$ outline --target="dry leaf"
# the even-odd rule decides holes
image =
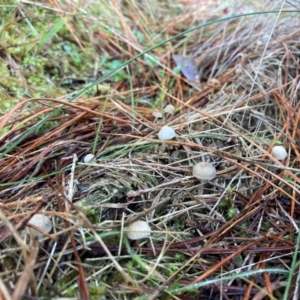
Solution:
[[[181,68],[181,71],[184,76],[188,79],[194,81],[199,81],[199,72],[195,61],[193,57],[189,57],[181,55],[173,55],[172,57],[176,64],[176,66]]]

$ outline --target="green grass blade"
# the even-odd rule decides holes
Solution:
[[[298,229],[297,235],[297,239],[295,247],[295,252],[294,250],[293,258],[290,270],[289,269],[289,274],[286,287],[285,288],[284,297],[283,295],[283,300],[287,300],[290,298],[290,294],[292,282],[295,272],[296,269],[298,264],[297,263],[299,253],[300,235],[299,231]]]
[[[49,31],[43,34],[39,42],[37,49],[39,49],[46,43],[52,39],[55,34],[60,30],[65,23],[66,22],[62,19],[58,19],[54,24]]]

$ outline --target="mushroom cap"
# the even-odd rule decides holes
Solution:
[[[35,214],[29,221],[28,223],[33,225],[39,228],[43,231],[48,233],[49,232],[52,230],[52,224],[51,219],[47,216],[43,214]],[[43,238],[43,234],[40,232],[32,228],[28,227],[26,227],[26,232],[33,235],[38,238],[38,239]]]
[[[87,163],[94,159],[94,155],[92,154],[89,154],[85,155],[83,159],[84,163]]]
[[[137,240],[149,237],[151,233],[151,229],[147,222],[139,220],[134,222],[129,225],[127,231],[127,235],[128,239],[133,240]]]
[[[279,160],[283,160],[287,157],[287,153],[286,149],[282,146],[274,146],[271,151],[271,153],[275,158]]]
[[[173,105],[169,104],[164,108],[164,112],[169,114],[173,115],[175,111],[175,107]]]
[[[207,162],[200,162],[193,167],[193,175],[197,178],[201,180],[212,180],[216,175],[216,170],[214,166]]]
[[[156,118],[162,118],[163,116],[162,112],[158,111],[159,110],[154,110],[152,113],[152,115]]]
[[[161,140],[168,140],[173,139],[176,135],[176,134],[173,128],[169,126],[165,125],[167,126],[163,126],[160,130],[158,134],[158,138]]]

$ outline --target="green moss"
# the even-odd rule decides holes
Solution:
[[[31,97],[56,97],[73,92],[76,87],[68,85],[64,86],[60,86],[61,78],[76,77],[83,79],[89,78],[93,73],[96,54],[93,48],[86,48],[84,52],[76,41],[72,41],[73,36],[66,24],[73,19],[62,19],[56,12],[37,6],[31,6],[25,18],[21,19],[12,19],[12,8],[2,10],[2,17],[0,23],[0,47],[2,60],[0,58],[0,86],[12,96],[18,98],[23,98],[25,93]],[[83,32],[76,32],[80,40],[86,33],[86,30],[83,25],[76,24]],[[83,87],[79,85],[78,89]]]
[[[91,284],[93,285],[88,286],[88,288],[90,295],[90,299],[93,300],[98,300],[100,296],[105,295],[106,291],[106,287],[104,286],[98,286],[95,284]],[[69,288],[66,293],[66,296],[71,297],[79,297],[80,295],[79,289],[77,288]]]
[[[106,291],[106,287],[104,286],[99,286],[95,284],[90,284],[92,285],[88,285],[90,286],[88,287],[91,299],[92,300],[98,300],[100,296],[105,295]]]
[[[269,231],[271,227],[271,223],[267,220],[268,221],[263,222],[262,229],[263,227],[263,231],[268,232]]]
[[[81,209],[82,211],[90,222],[93,224],[98,224],[99,222],[99,213],[96,209],[90,208],[86,208],[86,209],[82,207]]]
[[[16,103],[16,99],[11,97],[5,93],[0,90],[0,113],[3,114],[6,112]],[[0,81],[1,83],[1,79]]]
[[[66,287],[70,281],[74,281],[74,279],[78,277],[78,273],[74,271],[72,271],[65,276],[60,280],[59,281],[57,285],[57,289],[64,292],[67,297],[78,297],[80,296],[80,292],[78,286],[73,285],[67,288]],[[90,283],[88,284],[88,288],[90,295],[91,299],[98,300],[100,296],[105,295],[106,291],[106,287],[105,286],[94,283]]]
[[[2,130],[0,132],[0,137],[5,134],[9,131],[9,128],[7,127],[6,127],[2,128]]]
[[[232,198],[232,191],[231,187],[228,187],[227,190],[227,196],[221,201],[220,202],[218,206],[222,211],[221,213],[226,216],[227,219],[230,219],[234,217],[236,213],[235,207],[234,206],[234,202]]]
[[[107,56],[103,56],[100,60],[100,63],[104,71],[104,73],[111,71],[116,68],[122,65],[123,61],[119,60],[120,59],[109,60]],[[121,79],[126,79],[128,78],[128,74],[124,71],[122,70],[117,71],[112,77],[113,81],[117,82],[123,80]]]

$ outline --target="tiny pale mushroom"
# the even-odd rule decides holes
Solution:
[[[176,133],[174,129],[172,127],[165,125],[167,126],[163,126],[158,133],[158,138],[163,141],[169,140],[174,139],[172,138],[176,137]],[[164,152],[166,147],[166,144],[163,142],[161,152]]]
[[[168,140],[172,139],[176,136],[176,132],[175,131],[172,127],[166,125],[164,126],[160,129],[160,130],[158,134],[158,138],[161,140]]]
[[[164,108],[164,112],[168,114],[173,115],[175,111],[175,107],[173,105],[169,104],[165,106],[167,107]]]
[[[47,216],[43,214],[36,214],[27,222],[30,224],[35,226],[45,232],[48,233],[52,230],[52,224],[51,219]],[[34,229],[27,226],[26,229],[26,233],[30,234],[38,238],[39,239],[43,238],[44,235],[40,232]]]
[[[160,111],[156,110],[155,109],[152,113],[152,115],[156,118],[162,118],[163,116],[163,115]]]
[[[93,160],[94,159],[94,155],[90,153],[90,154],[85,155],[83,159],[84,163],[87,163]]]
[[[284,160],[287,156],[288,155],[286,149],[282,146],[274,146],[271,151],[271,154],[278,160]]]
[[[151,233],[151,229],[147,222],[140,220],[134,222],[129,225],[127,231],[127,235],[128,239],[133,240],[137,240],[147,238],[149,237]]]
[[[206,181],[214,179],[216,176],[216,171],[215,167],[211,164],[207,162],[198,162],[193,168],[193,176],[200,180],[202,184],[201,183],[200,189],[198,193],[200,196],[203,192],[203,188]]]

